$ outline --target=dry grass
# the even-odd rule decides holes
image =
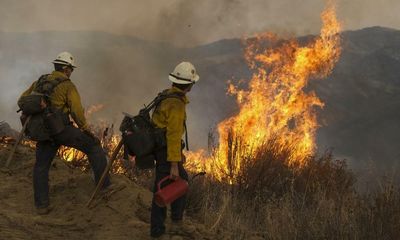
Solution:
[[[288,153],[283,152],[277,153],[271,144],[266,144],[255,157],[246,159],[245,163],[237,177],[237,184],[233,185],[216,182],[209,177],[195,179],[191,184],[191,190],[189,195],[187,213],[201,220],[214,231],[228,234],[230,239],[382,239],[400,239],[400,188],[389,182],[384,183],[381,188],[371,192],[358,193],[355,189],[356,176],[348,169],[345,160],[334,160],[332,154],[328,152],[320,157],[310,157],[309,164],[301,168],[287,166],[285,162]]]
[[[302,167],[288,166],[287,161],[290,155],[290,146],[286,146],[287,151],[279,151],[274,141],[269,141],[255,156],[242,159],[242,167],[235,179],[235,185],[218,182],[209,176],[196,178],[192,181],[188,198],[187,214],[203,222],[210,230],[232,239],[400,239],[400,191],[399,186],[390,181],[380,181],[380,188],[366,192],[357,192],[355,188],[356,177],[348,168],[344,160],[335,160],[330,151],[319,157],[310,156],[307,166]],[[145,171],[132,168],[122,173],[138,184],[151,190],[153,183],[153,173],[150,169]],[[78,158],[68,163],[72,166],[87,170],[90,168],[87,161]],[[104,145],[108,146],[103,129],[97,131]],[[114,167],[114,171],[125,164],[119,155]],[[237,157],[232,156],[230,167],[235,168]],[[214,146],[211,135],[209,143],[211,151]],[[107,148],[109,154],[112,148]]]

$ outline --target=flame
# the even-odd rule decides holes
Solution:
[[[65,146],[61,146],[58,151],[58,154],[61,159],[66,161],[68,162],[86,160],[87,158],[87,156],[82,152],[76,149]]]
[[[310,79],[323,78],[330,74],[340,55],[340,24],[336,18],[335,7],[331,2],[321,14],[323,25],[319,36],[312,41],[303,46],[293,40],[288,41],[279,39],[276,35],[269,33],[262,34],[250,39],[246,39],[245,59],[253,72],[247,89],[241,89],[230,82],[227,93],[235,95],[240,112],[218,124],[219,143],[210,156],[206,156],[204,150],[186,153],[191,164],[187,167],[192,170],[205,170],[219,180],[227,179],[229,183],[233,181],[241,166],[243,158],[253,156],[264,143],[273,139],[283,151],[284,146],[290,146],[291,151],[287,160],[287,164],[301,166],[307,163],[307,157],[315,152],[315,135],[318,125],[315,111],[315,107],[323,107],[324,103],[318,98],[314,92],[306,92],[304,89]],[[263,46],[275,46],[269,49]]]
[[[102,147],[109,157],[111,155],[113,150],[117,146],[121,136],[114,134],[114,125],[109,126],[107,122],[101,120],[97,122],[96,126],[91,126],[91,131],[97,136],[100,141]],[[67,162],[73,162],[78,165],[84,170],[88,169],[87,155],[80,151],[76,149],[69,147],[65,146],[61,146],[58,151],[58,154],[61,159]],[[100,111],[104,108],[103,104],[90,105],[85,113],[86,118],[88,118],[94,113]],[[112,172],[115,173],[124,173],[125,171],[120,160],[114,161]]]
[[[320,79],[329,75],[339,58],[341,52],[339,31],[341,27],[336,17],[335,6],[330,2],[321,15],[323,26],[319,36],[305,45],[301,45],[294,40],[284,40],[271,33],[264,33],[252,38],[246,39],[245,59],[253,72],[247,88],[243,89],[236,85],[230,83],[228,87],[228,93],[235,96],[239,109],[237,114],[222,121],[217,127],[219,137],[217,146],[208,151],[202,149],[198,151],[185,153],[187,159],[186,168],[192,171],[205,171],[217,180],[233,183],[242,166],[243,159],[254,156],[263,144],[270,142],[278,143],[275,151],[285,151],[289,145],[290,153],[287,160],[288,165],[301,166],[307,164],[307,158],[315,152],[315,135],[318,125],[315,111],[315,107],[323,107],[324,103],[318,98],[314,92],[306,92],[304,89],[310,79]],[[104,123],[95,132],[100,138],[103,147],[110,156],[121,137],[113,133],[113,128]],[[86,163],[84,169],[88,167],[86,155],[79,151],[68,147],[60,147],[59,156],[67,162],[77,161]],[[113,165],[112,172],[123,174],[127,171],[123,167],[121,153]],[[99,104],[88,107],[87,116],[102,109],[103,105]],[[25,145],[32,145],[27,141]],[[264,46],[273,46],[268,48]]]
[[[21,144],[28,147],[33,149],[36,148],[36,142],[29,140],[25,140],[25,139],[21,141]]]
[[[89,106],[85,113],[86,118],[89,118],[92,114],[102,110],[104,107],[104,105],[102,104],[95,104],[97,105],[93,105]]]
[[[112,153],[118,144],[121,138],[118,134],[113,134],[113,125],[109,127],[103,124],[103,126],[99,126],[95,129],[93,129],[93,132],[100,133],[102,134],[97,134],[97,136],[102,136],[99,139],[102,147],[107,154],[109,158],[112,154]],[[61,146],[58,151],[58,154],[61,159],[67,162],[73,162],[82,168],[82,170],[88,170],[89,166],[87,158],[87,155],[80,151],[76,149],[65,146]],[[113,164],[112,172],[116,174],[124,174],[126,171],[122,163],[122,153],[120,152]]]
[[[112,123],[111,125],[104,121],[97,121],[96,125],[91,125],[90,127],[93,134],[97,136],[100,141],[102,147],[106,153],[109,158],[121,139],[121,136],[114,134],[114,126]],[[76,149],[69,147],[65,146],[61,146],[58,150],[58,156],[68,164],[81,169],[85,171],[85,170],[89,169],[89,165],[87,155],[80,151]],[[126,170],[123,164],[122,155],[121,150],[112,166],[111,172],[117,174],[125,174]],[[102,110],[105,106],[102,104],[97,104],[89,107],[86,113],[87,116],[98,111]],[[37,148],[36,147],[36,142],[29,140],[23,140],[22,144],[33,149]]]

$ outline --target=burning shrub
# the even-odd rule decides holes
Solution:
[[[306,92],[305,87],[310,79],[323,78],[329,75],[339,58],[341,52],[340,39],[340,24],[337,19],[334,6],[329,4],[321,15],[323,25],[320,36],[303,46],[294,41],[278,39],[274,34],[262,34],[246,41],[245,58],[253,73],[246,90],[230,84],[228,92],[236,97],[239,109],[236,114],[219,123],[217,127],[219,139],[218,143],[208,156],[204,154],[204,150],[188,154],[188,169],[194,172],[204,170],[210,175],[205,179],[193,182],[189,199],[189,213],[201,216],[205,222],[214,222],[209,228],[227,230],[232,233],[233,238],[244,238],[249,232],[259,231],[262,237],[274,237],[264,229],[274,227],[276,218],[283,226],[293,223],[291,227],[295,236],[299,224],[306,224],[308,220],[297,218],[298,214],[304,214],[318,207],[322,200],[329,206],[335,206],[345,196],[353,194],[354,178],[343,161],[334,161],[330,153],[318,158],[313,156],[315,151],[315,135],[318,124],[314,107],[323,107],[323,103],[314,92]],[[275,216],[279,211],[286,211],[285,215]],[[281,235],[280,239],[288,239],[290,235]],[[287,234],[291,230],[278,232]],[[203,199],[203,203],[197,199]]]
[[[251,199],[262,196],[262,201],[272,197],[280,197],[289,191],[301,195],[302,199],[307,199],[317,192],[324,191],[327,196],[333,198],[352,190],[355,180],[351,172],[346,168],[346,164],[344,160],[333,160],[333,156],[329,152],[324,155],[319,157],[311,156],[307,160],[307,164],[300,167],[289,164],[286,160],[290,150],[276,152],[276,147],[269,145],[264,145],[257,153],[253,159],[250,157],[245,161],[239,173],[236,187],[241,196]]]
[[[211,176],[197,179],[192,181],[188,198],[187,214],[202,220],[211,230],[231,235],[231,239],[248,239],[252,237],[268,239],[400,239],[400,189],[389,182],[382,185],[381,189],[368,193],[358,193],[355,189],[355,175],[347,168],[345,160],[335,160],[330,151],[319,157],[309,157],[308,164],[297,169],[283,160],[289,149],[276,154],[274,146],[264,145],[252,159],[248,158],[244,160],[236,182],[232,184],[217,181]]]

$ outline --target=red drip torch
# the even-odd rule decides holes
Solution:
[[[155,194],[155,202],[158,206],[163,207],[171,203],[180,197],[187,193],[189,185],[187,181],[179,177],[173,180],[170,176],[166,176],[158,183],[157,187],[157,191]],[[174,181],[162,188],[161,189],[161,184],[166,181],[170,179]]]

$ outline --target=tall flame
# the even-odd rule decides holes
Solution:
[[[101,111],[104,107],[104,105],[102,104],[97,104],[89,106],[87,110],[85,112],[85,117],[87,117],[87,118],[91,116],[94,113]]]
[[[203,168],[220,180],[227,176],[232,180],[241,167],[241,158],[253,155],[264,143],[273,139],[280,146],[290,146],[291,152],[287,160],[289,164],[304,165],[308,156],[315,152],[315,135],[318,125],[314,107],[324,107],[323,103],[314,92],[305,92],[304,89],[311,78],[323,78],[330,74],[340,55],[340,25],[336,17],[335,8],[331,3],[321,14],[323,25],[319,36],[309,43],[302,46],[294,40],[286,41],[278,39],[274,34],[268,33],[259,35],[254,38],[246,40],[245,58],[253,72],[247,89],[242,89],[230,83],[228,93],[235,95],[240,110],[237,114],[219,123],[217,128],[219,136],[219,142],[212,157],[204,157],[204,150],[194,153],[187,153],[192,170]],[[264,46],[276,46],[268,49]]]
[[[252,70],[253,74],[246,89],[240,89],[237,85],[229,84],[228,92],[236,97],[239,109],[237,114],[222,121],[217,127],[219,138],[218,146],[210,153],[202,149],[196,152],[187,152],[187,168],[193,171],[204,170],[219,180],[226,180],[230,183],[233,183],[242,166],[243,159],[254,156],[263,144],[270,142],[275,142],[275,151],[287,151],[288,146],[290,151],[286,164],[300,166],[307,164],[307,158],[315,152],[315,135],[318,125],[315,111],[315,107],[323,107],[324,103],[318,98],[314,92],[306,92],[304,89],[310,79],[322,79],[330,74],[341,53],[340,42],[340,25],[336,17],[335,8],[331,1],[321,15],[323,26],[319,36],[305,45],[301,45],[294,40],[283,40],[271,33],[260,34],[254,38],[246,39],[245,59]],[[100,134],[102,145],[110,154],[120,140],[118,136],[108,132],[109,128],[106,124],[102,129],[107,129]],[[59,151],[61,158],[67,161],[79,161],[87,159],[86,155],[77,150],[62,146]],[[117,161],[113,169],[115,173],[125,173],[121,160]],[[87,112],[87,116],[102,109],[103,105],[99,104],[90,107]]]

